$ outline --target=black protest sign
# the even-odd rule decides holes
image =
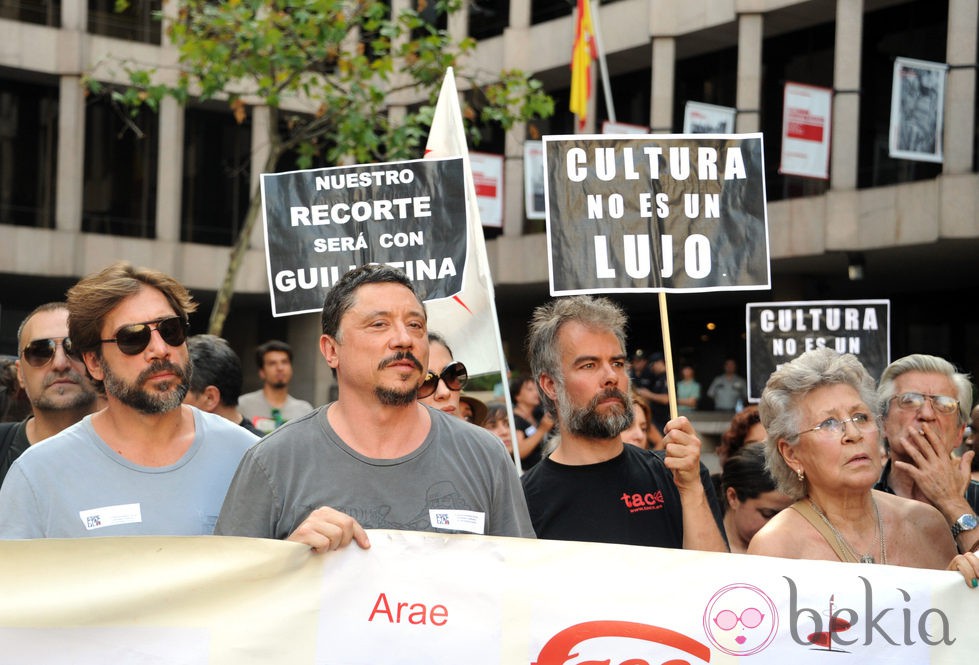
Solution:
[[[749,303],[746,308],[746,317],[749,399],[755,402],[759,399],[770,374],[783,364],[814,348],[827,347],[842,353],[850,353],[856,356],[874,379],[878,378],[890,361],[889,300],[859,300],[855,301],[820,301]]]
[[[611,136],[544,136],[550,281],[551,295],[597,292],[663,292],[768,289],[770,278],[762,134],[737,135]]]
[[[451,297],[461,290],[467,250],[466,229],[467,219],[462,158],[434,159],[299,171],[261,176],[269,282],[274,316],[320,311],[327,291],[347,271],[368,263],[385,263],[405,271],[424,300]]]

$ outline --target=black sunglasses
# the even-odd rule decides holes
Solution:
[[[50,362],[55,357],[57,346],[61,346],[66,356],[73,359],[77,359],[74,347],[69,337],[59,338],[39,339],[31,341],[22,351],[22,354],[27,363],[33,367],[39,368]]]
[[[172,347],[180,346],[186,341],[188,325],[181,317],[174,316],[155,321],[130,324],[118,329],[114,338],[99,340],[103,343],[116,343],[121,352],[127,355],[136,355],[142,352],[150,343],[152,331],[156,329],[165,343]]]
[[[424,379],[417,389],[417,398],[424,398],[428,397],[435,393],[440,379],[451,391],[459,391],[463,389],[468,380],[468,372],[463,363],[456,361],[446,366],[439,375],[429,370]]]

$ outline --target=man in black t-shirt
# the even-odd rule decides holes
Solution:
[[[523,476],[522,481],[535,532],[539,538],[602,542],[727,552],[721,524],[721,514],[708,473],[700,462],[700,441],[686,417],[673,420],[667,426],[665,452],[648,451],[624,444],[620,435],[633,421],[624,339],[625,315],[610,299],[578,296],[551,301],[534,312],[528,342],[530,363],[546,407],[558,417],[559,437],[555,451]]]

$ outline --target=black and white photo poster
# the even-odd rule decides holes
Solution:
[[[945,82],[948,66],[944,64],[897,57],[894,66],[893,75],[889,142],[889,155],[894,158],[941,163],[943,159],[943,148],[942,143]]]
[[[770,286],[769,257],[762,134],[736,135],[607,136],[603,135],[544,136],[550,289],[552,295],[600,292],[659,292],[766,289]]]
[[[368,263],[386,263],[405,271],[424,300],[452,297],[461,290],[467,252],[467,217],[462,158],[421,160],[265,174],[261,178],[268,272],[273,316],[321,311],[326,292],[345,272]]]
[[[758,401],[770,374],[781,365],[812,349],[826,347],[855,355],[876,380],[890,361],[889,300],[855,300],[851,301],[806,301],[749,303],[746,307],[748,401]]]

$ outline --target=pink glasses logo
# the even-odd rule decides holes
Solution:
[[[709,639],[714,646],[727,654],[737,656],[746,656],[755,654],[767,648],[775,638],[778,626],[778,614],[774,604],[770,597],[757,587],[743,583],[727,585],[716,592],[706,607],[703,618],[703,625]]]

